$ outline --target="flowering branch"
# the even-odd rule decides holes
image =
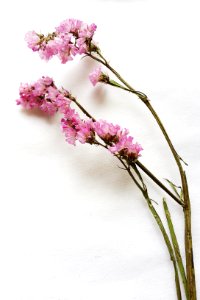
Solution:
[[[144,103],[151,113],[156,121],[162,132],[168,144],[176,163],[178,167],[181,179],[182,185],[184,204],[185,231],[185,244],[186,264],[188,283],[189,289],[188,287],[190,299],[195,300],[196,298],[196,289],[195,274],[193,256],[192,236],[191,221],[191,207],[188,188],[187,182],[186,175],[181,163],[182,159],[178,154],[174,147],[168,134],[164,126],[155,110],[151,104],[147,96],[143,93],[135,90],[132,86],[128,84],[114,68],[110,66],[106,60],[102,55],[98,49],[97,53],[101,58],[101,59],[90,53],[88,53],[88,56],[104,65],[106,67],[124,84],[125,88],[119,84],[115,84],[112,80],[109,84],[118,88],[122,88],[123,90],[127,90],[132,93],[138,96],[140,100]]]
[[[48,35],[39,34],[34,31],[27,33],[26,38],[28,45],[33,51],[38,52],[41,58],[47,60],[57,55],[63,64],[71,60],[77,55],[83,55],[87,56],[103,65],[114,74],[120,83],[112,79],[107,75],[103,73],[99,67],[89,75],[90,79],[94,87],[99,81],[135,94],[144,103],[153,116],[162,132],[165,139],[171,151],[179,170],[182,186],[181,195],[175,191],[176,195],[170,191],[167,187],[138,160],[140,153],[143,149],[139,144],[134,142],[127,129],[121,129],[120,125],[115,125],[102,120],[96,121],[69,92],[63,89],[58,90],[52,79],[48,77],[44,77],[32,85],[22,85],[20,89],[20,97],[16,102],[27,109],[32,109],[37,108],[50,115],[54,115],[58,110],[64,116],[61,120],[62,127],[68,143],[75,145],[77,141],[101,146],[105,148],[118,158],[134,182],[142,193],[146,200],[150,210],[156,221],[162,233],[174,266],[177,295],[177,299],[182,299],[177,268],[177,263],[181,275],[187,300],[196,300],[196,289],[192,242],[191,219],[191,206],[186,175],[182,165],[183,160],[178,154],[163,124],[147,96],[142,92],[136,90],[127,82],[123,78],[108,62],[101,53],[100,49],[93,40],[93,38],[96,28],[95,24],[88,25],[79,20],[71,19],[67,19],[54,29],[56,30]],[[160,218],[153,206],[146,187],[138,167],[183,208],[185,224],[185,243],[186,265],[186,276],[181,256],[173,225],[166,201],[163,201],[164,208],[172,241],[172,245]],[[70,107],[71,102],[75,103],[83,113],[87,116],[88,120],[83,120],[75,110]],[[138,178],[134,177],[133,170]],[[173,189],[175,189],[174,185],[172,184]]]
[[[162,189],[169,195],[179,204],[182,206],[184,206],[184,204],[181,199],[176,197],[164,184],[151,172],[138,160],[137,160],[134,162],[128,161],[131,167],[132,166],[135,164],[137,164],[140,169],[147,175]],[[72,100],[81,110],[86,116],[90,118],[94,121],[96,121],[95,118],[90,115],[83,107],[75,98],[72,98]]]
[[[68,142],[74,145],[76,140],[82,143],[88,143],[101,146],[113,153],[121,163],[143,195],[147,202],[148,206],[160,229],[164,239],[174,266],[177,295],[178,299],[182,299],[181,296],[180,285],[175,258],[172,246],[163,224],[158,214],[153,206],[145,184],[137,168],[136,164],[146,172],[151,177],[153,176],[155,182],[170,194],[171,192],[166,189],[154,176],[140,162],[138,165],[137,157],[142,148],[137,144],[132,144],[132,139],[128,138],[127,137],[128,130],[122,131],[118,125],[115,126],[104,121],[96,121],[75,98],[67,91],[63,89],[61,91],[57,89],[52,79],[48,77],[43,77],[35,83],[31,85],[22,85],[20,89],[20,99],[17,100],[17,104],[20,104],[24,107],[30,109],[36,107],[49,114],[53,114],[58,111],[64,114],[64,118],[61,119],[62,126]],[[89,119],[88,121],[83,121],[75,111],[70,108],[70,103],[74,102],[77,106]],[[130,167],[132,167],[138,176],[141,183],[141,185],[131,171]],[[98,136],[103,142],[103,144],[97,140]],[[124,148],[127,141],[129,148]],[[172,194],[170,195],[177,201],[175,196]]]

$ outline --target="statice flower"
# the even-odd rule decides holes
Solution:
[[[107,143],[116,142],[118,141],[118,134],[120,131],[120,126],[118,125],[113,125],[112,123],[108,123],[108,122],[104,120],[100,120],[93,123],[93,127],[97,135]]]
[[[89,52],[93,51],[97,48],[93,41],[93,36],[96,29],[96,25],[94,24],[89,25],[79,20],[73,19],[67,19],[61,23],[58,27],[56,27],[54,32],[47,35],[38,34],[34,31],[30,31],[26,34],[25,39],[27,41],[28,47],[34,51],[38,51],[41,58],[47,60],[51,59],[54,55],[58,56],[62,63],[72,60],[75,55],[80,54],[86,54],[89,50]]]
[[[40,46],[39,44],[40,42],[40,38],[38,34],[34,31],[30,31],[28,32],[27,32],[25,36],[25,40],[27,43],[28,47],[32,49],[34,51],[38,51]]]
[[[99,67],[95,69],[89,74],[89,78],[93,86],[94,86],[99,82],[100,82],[103,76],[103,74],[101,68],[102,67]]]
[[[134,141],[133,137],[129,136],[126,135],[128,134],[123,134],[119,137],[119,141],[108,148],[114,154],[118,154],[123,157],[132,160],[137,159],[137,158],[142,155],[140,153],[143,149],[140,144],[132,142]]]
[[[129,133],[127,129],[122,129],[119,125],[115,125],[104,120],[95,121],[92,118],[82,119],[75,109],[70,106],[72,102],[76,103],[76,99],[66,90],[57,88],[52,78],[44,76],[32,84],[21,84],[20,89],[20,97],[17,101],[17,105],[21,105],[26,109],[38,109],[50,115],[53,115],[57,112],[62,113],[61,126],[66,138],[66,140],[69,144],[76,145],[76,142],[94,144],[99,144],[99,139],[103,140],[107,148],[112,154],[122,156],[120,157],[130,160],[136,160],[140,155],[142,148],[138,143],[134,143],[133,137],[129,136]]]
[[[16,100],[17,104],[22,106],[26,109],[34,109],[36,108],[50,115],[54,115],[59,109],[61,112],[68,107],[69,107],[70,101],[68,97],[69,93],[66,91],[60,91],[55,85],[52,78],[44,76],[34,83],[30,84],[21,84],[19,91],[20,98]]]
[[[108,144],[108,148],[110,152],[114,154],[118,154],[122,157],[132,160],[136,159],[140,156],[140,152],[143,150],[141,146],[137,143],[132,142],[134,141],[133,137],[129,136],[128,137],[129,132],[127,129],[123,129],[118,125],[113,125],[113,124],[103,120],[101,120],[93,123],[93,127],[96,134]]]
[[[94,131],[92,127],[92,121],[91,119],[85,120],[83,120],[75,110],[70,108],[67,108],[61,121],[62,128],[65,135],[66,139],[69,144],[75,145],[77,140],[78,141],[83,144],[86,143],[90,143],[90,144],[94,143],[94,135],[95,137]]]

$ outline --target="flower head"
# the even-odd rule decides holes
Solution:
[[[20,98],[16,101],[18,105],[22,105],[25,109],[32,109],[37,108],[46,113],[50,115],[54,115],[58,110],[62,110],[69,106],[70,102],[69,98],[67,96],[68,91],[65,91],[65,94],[61,91],[58,90],[54,83],[52,78],[48,77],[43,77],[39,79],[39,80],[32,84],[21,84],[19,92],[20,96]]]
[[[99,67],[95,69],[89,74],[89,78],[91,82],[93,85],[94,86],[100,81],[101,81],[102,76],[103,74],[101,68],[102,67]]]
[[[100,120],[93,123],[93,127],[97,135],[101,138],[106,142],[110,143],[114,141],[118,141],[118,135],[120,131],[120,126],[118,125],[113,125],[113,124],[108,122],[104,120]]]
[[[128,159],[133,160],[137,159],[140,155],[140,153],[143,149],[140,144],[136,143],[133,142],[133,137],[129,136],[126,135],[128,134],[122,134],[119,138],[118,142],[109,147],[110,152],[111,152],[114,154],[118,154],[123,157]]]
[[[92,42],[93,36],[96,29],[96,25],[94,24],[89,25],[79,20],[73,19],[68,19],[63,21],[59,26],[55,28],[55,31],[45,36],[42,34],[38,34],[34,31],[30,31],[27,33],[25,38],[28,44],[28,47],[34,51],[38,51],[41,58],[47,60],[51,59],[54,55],[58,56],[62,63],[72,60],[75,55],[80,54],[84,54],[91,49],[95,48]]]
[[[134,143],[133,141],[133,137],[129,136],[128,137],[129,132],[126,128],[122,129],[119,125],[113,125],[113,124],[103,120],[98,120],[100,121],[95,121],[92,126],[95,132],[108,146],[109,151],[114,154],[120,155],[122,157],[128,159],[133,160],[137,159],[140,155],[140,153],[143,149],[142,148],[138,143]]]
[[[83,144],[86,143],[91,143],[91,145],[94,141],[94,131],[92,127],[92,120],[90,119],[86,120],[82,120],[79,115],[74,109],[68,108],[64,114],[64,116],[61,120],[61,125],[67,141],[70,145],[71,144],[75,145],[76,141],[78,141]]]
[[[75,145],[78,140],[81,143],[98,144],[98,138],[104,141],[108,150],[115,155],[118,155],[123,158],[130,160],[134,160],[138,158],[142,149],[141,145],[133,142],[133,137],[129,136],[129,132],[126,128],[122,129],[119,125],[115,125],[104,120],[95,121],[91,118],[86,119],[82,119],[76,111],[70,107],[71,102],[77,100],[66,90],[57,88],[52,78],[44,76],[32,84],[21,84],[20,89],[20,97],[17,101],[17,104],[22,106],[27,109],[32,109],[36,108],[50,115],[54,115],[58,111],[63,114],[61,121],[61,125],[67,141],[70,144]],[[79,25],[77,23],[73,30]]]
[[[34,31],[31,31],[27,32],[25,36],[25,40],[27,43],[29,48],[30,48],[34,51],[38,51],[40,47],[39,45],[40,39],[39,35]]]

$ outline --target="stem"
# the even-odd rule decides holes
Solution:
[[[136,163],[151,179],[162,189],[169,195],[179,204],[182,206],[184,206],[184,203],[173,194],[165,185],[160,182],[158,178],[149,171],[141,162],[137,161]],[[94,117],[90,115],[80,103],[74,97],[70,99],[80,108],[80,109],[87,117],[91,118],[94,122],[96,121]],[[133,165],[129,163],[131,166]]]
[[[71,97],[73,98],[70,98],[80,109],[84,114],[95,122],[96,121],[85,109],[76,99],[77,98]]]
[[[126,82],[118,72],[110,65],[109,64],[99,51],[97,54],[102,58],[100,59],[92,54],[91,53],[87,53],[87,57],[88,56],[104,65],[107,68],[125,85],[128,89],[128,91],[133,93],[137,95],[143,102],[147,102],[149,101],[146,95],[143,93],[134,89],[131,85]],[[125,89],[124,87],[117,84],[117,87],[124,89]],[[114,86],[116,85],[112,84],[110,84]]]
[[[143,187],[143,194],[147,202],[149,208],[153,216],[157,223],[162,234],[169,253],[171,259],[173,264],[175,275],[175,280],[177,296],[177,299],[180,300],[182,299],[180,285],[179,277],[178,272],[177,265],[174,253],[173,248],[171,244],[170,240],[162,222],[162,221],[156,210],[152,204],[151,200],[150,200],[146,186],[140,173],[138,170],[136,165],[134,165],[134,169],[139,178],[142,183]]]
[[[187,179],[184,171],[184,178],[183,176],[184,182],[184,184],[186,188],[186,192],[184,212],[185,222],[185,242],[186,262],[186,268],[188,284],[189,299],[193,300],[197,300],[196,294],[195,275],[194,265],[193,258],[193,249],[192,242],[191,223],[191,212],[189,195],[188,190]]]
[[[143,188],[138,182],[135,178],[130,169],[130,167],[128,167],[120,157],[121,156],[117,156],[117,157],[123,165],[134,182],[143,194]]]
[[[169,195],[179,204],[183,206],[184,206],[184,203],[178,198],[161,182],[157,179],[157,177],[150,172],[140,161],[136,161],[135,164],[154,181],[157,185],[161,188]]]
[[[177,262],[180,273],[184,287],[186,298],[189,299],[188,296],[188,292],[187,281],[184,267],[181,255],[179,246],[175,232],[171,217],[168,207],[167,203],[163,197],[163,205],[165,213],[165,215],[167,220],[168,226],[170,233],[173,246],[176,257]]]
[[[152,214],[154,217],[160,229],[164,239],[169,252],[169,254],[173,264],[175,275],[175,281],[176,285],[177,297],[178,300],[182,300],[180,285],[176,263],[175,257],[173,251],[173,249],[166,231],[158,214],[152,204],[150,199],[148,195],[147,189],[143,181],[142,177],[137,169],[136,165],[134,163],[133,166],[137,173],[142,184],[142,187],[139,183],[135,178],[133,174],[130,169],[130,166],[127,161],[127,165],[119,155],[116,155],[116,156],[125,168],[133,181],[140,190],[145,198]],[[82,105],[74,98],[72,99],[71,99],[81,110],[84,113],[90,118],[94,121],[96,120],[82,107]],[[108,145],[100,143],[96,139],[95,144],[103,147],[104,148],[108,149]],[[155,182],[158,184],[159,180],[153,175],[148,171],[147,175],[151,174],[151,178],[153,176]],[[162,188],[165,186],[161,183],[160,185]],[[142,165],[145,170],[147,170],[143,165],[139,163],[139,165]],[[172,194],[174,199],[174,196],[176,200],[176,197]],[[167,190],[167,188],[163,189]],[[171,193],[170,191],[167,192]]]
[[[161,231],[170,255],[171,261],[172,259],[175,275],[175,281],[176,285],[177,297],[178,299],[182,299],[181,295],[180,284],[178,275],[178,271],[177,269],[175,257],[174,255],[172,246],[168,236],[160,218],[158,214],[152,204],[151,201],[148,200],[147,202],[150,210],[156,221]]]
[[[163,134],[168,144],[174,158],[178,167],[181,178],[183,192],[184,206],[185,231],[185,245],[186,263],[186,267],[188,283],[188,291],[190,300],[196,300],[196,291],[195,274],[193,258],[192,238],[191,219],[191,208],[188,188],[186,176],[180,161],[180,157],[176,151],[169,137],[165,128],[153,107],[152,106],[149,99],[144,93],[137,91],[121,77],[121,75],[111,66],[109,64],[100,52],[101,51],[97,51],[97,55],[102,59],[97,58],[96,56],[90,53],[86,54],[95,60],[101,63],[106,67],[128,88],[130,92],[137,95],[139,98],[146,106],[148,108],[155,119]],[[119,85],[116,86],[119,87]]]
[[[181,295],[180,284],[179,279],[178,272],[176,264],[175,256],[174,255],[172,246],[168,236],[160,218],[158,214],[152,204],[151,201],[148,200],[147,202],[151,212],[153,215],[161,231],[170,255],[171,261],[172,259],[175,275],[175,281],[176,285],[177,297],[178,299],[182,299]]]

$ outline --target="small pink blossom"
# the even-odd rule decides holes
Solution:
[[[40,38],[36,32],[34,31],[30,31],[28,32],[27,32],[25,36],[25,40],[27,43],[29,48],[30,48],[34,51],[38,51],[40,47],[39,45],[40,39]]]
[[[89,78],[91,82],[93,85],[94,86],[101,80],[102,72],[101,67],[99,67],[95,69],[89,74]]]
[[[133,143],[133,137],[129,136],[127,136],[126,134],[119,136],[119,141],[108,148],[114,154],[119,154],[123,157],[126,157],[130,159],[137,159],[140,155],[140,153],[143,149],[140,144],[136,143]]]
[[[49,77],[43,77],[39,79],[39,80],[32,84],[21,84],[19,92],[20,96],[20,98],[16,101],[18,105],[22,105],[25,109],[32,109],[37,108],[46,113],[50,115],[53,115],[59,110],[63,111],[67,107],[69,107],[70,101],[67,96],[68,92],[67,91],[63,92],[58,90],[53,81],[54,80]]]
[[[97,137],[103,140],[107,146],[108,150],[115,155],[119,155],[123,158],[131,160],[134,160],[138,158],[142,149],[141,145],[133,142],[133,137],[129,136],[129,133],[127,129],[122,129],[119,125],[115,125],[104,120],[94,121],[90,118],[85,120],[81,118],[79,114],[75,110],[70,107],[71,102],[75,99],[67,90],[63,89],[59,90],[54,83],[52,78],[44,76],[32,84],[21,84],[20,89],[20,97],[17,101],[17,105],[21,105],[26,109],[34,109],[36,108],[50,115],[54,115],[57,111],[63,114],[61,121],[61,125],[67,141],[70,144],[75,145],[78,140],[82,144],[86,143],[95,144],[97,143]]]
[[[94,141],[94,132],[92,128],[92,120],[86,120],[79,124],[79,126],[77,126],[78,131],[77,132],[77,139],[80,143],[84,144],[85,143],[91,143],[91,145]]]
[[[78,32],[81,28],[81,27],[83,24],[83,22],[79,20],[73,19],[67,19],[62,22],[61,23],[57,28],[56,26],[56,31],[59,33],[78,33]]]
[[[110,142],[114,140],[118,139],[118,136],[121,129],[119,125],[113,125],[113,124],[108,122],[104,120],[100,120],[93,123],[93,127],[97,135],[101,138],[107,142]]]
[[[56,27],[54,32],[49,34],[45,36],[41,34],[37,34],[34,30],[27,33],[25,38],[28,44],[28,47],[34,51],[38,51],[41,58],[47,61],[57,54],[62,63],[72,60],[74,56],[84,54],[88,51],[94,50],[94,45],[92,42],[93,36],[96,29],[96,25],[94,24],[89,25],[79,20],[73,19],[67,19],[61,23],[58,27]]]
[[[143,149],[142,148],[138,143],[134,143],[133,141],[133,137],[129,136],[128,137],[129,132],[127,129],[123,129],[118,125],[113,125],[113,124],[103,120],[99,120],[99,121],[94,122],[92,126],[96,134],[108,144],[108,148],[110,152],[114,154],[118,154],[125,158],[133,159],[137,159],[140,155],[140,153]]]
[[[71,144],[75,145],[76,141],[79,141],[81,143],[93,143],[94,137],[94,132],[92,128],[92,121],[91,119],[87,120],[82,120],[79,115],[74,109],[69,108],[65,111],[64,115],[64,118],[61,119],[61,125],[67,141],[70,145]]]

